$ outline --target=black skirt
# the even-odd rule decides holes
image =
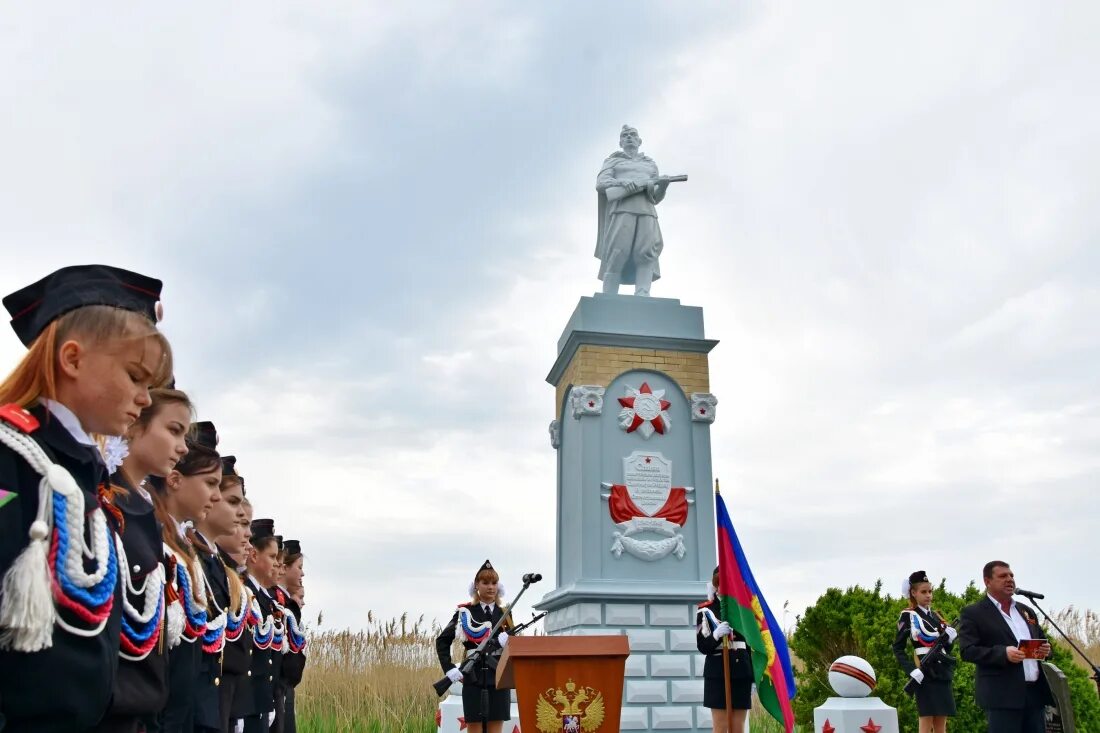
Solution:
[[[704,695],[703,706],[710,709],[725,709],[726,705],[724,677],[709,677],[704,679]],[[751,708],[751,690],[753,682],[751,678],[739,679],[731,679],[731,686],[732,708],[738,710],[747,710]]]
[[[926,677],[918,687],[915,694],[917,710],[920,717],[935,716],[954,716],[956,712],[956,706],[953,694],[951,680],[942,680]]]
[[[493,686],[488,686],[488,721],[506,721],[511,719],[511,700],[510,689],[498,690]],[[482,718],[481,701],[481,694],[484,688],[471,684],[464,684],[462,689],[463,711],[464,719],[469,723],[480,722]]]

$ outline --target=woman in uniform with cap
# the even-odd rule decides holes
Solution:
[[[156,389],[151,392],[151,405],[143,410],[138,420],[127,432],[125,438],[108,438],[103,448],[107,465],[111,471],[112,503],[121,511],[124,521],[120,532],[124,554],[120,559],[120,573],[124,594],[120,660],[110,711],[96,729],[98,733],[133,733],[156,728],[157,718],[168,702],[168,654],[161,637],[164,624],[164,592],[166,585],[162,525],[156,518],[151,496],[145,487],[148,476],[166,477],[188,451],[186,440],[192,417],[192,405],[186,393],[172,389]]]
[[[235,456],[224,456],[222,481],[220,487],[223,502],[235,507],[234,522],[229,532],[215,539],[215,545],[219,561],[224,569],[229,598],[222,663],[222,674],[219,688],[222,730],[228,732],[232,730],[231,719],[236,690],[246,677],[250,667],[252,640],[247,628],[247,616],[251,597],[239,575],[239,569],[244,566],[244,556],[242,552],[242,533],[247,533],[248,522],[246,508],[245,485],[243,477],[238,473]]]
[[[305,638],[301,627],[302,617],[301,607],[295,597],[294,589],[301,586],[303,556],[299,540],[288,539],[284,541],[283,557],[283,591],[284,618],[287,642],[287,652],[284,656],[281,671],[284,702],[282,711],[279,717],[282,724],[281,733],[296,733],[295,704],[295,688],[302,680],[306,661],[305,652]]]
[[[236,585],[231,577],[236,574],[223,563],[217,545],[217,539],[236,533],[238,521],[245,515],[241,505],[243,500],[242,485],[230,472],[234,470],[235,458],[222,456],[222,474],[218,494],[220,500],[215,501],[205,516],[196,523],[192,539],[209,591],[207,600],[212,621],[208,621],[208,631],[204,638],[199,680],[195,702],[195,732],[200,733],[223,731],[228,724],[228,708],[223,715],[221,687],[225,684],[227,656],[231,659],[226,644],[229,637],[239,638],[239,632],[244,626],[245,609],[241,607],[240,591],[242,587],[238,578]],[[217,624],[218,628],[210,629],[212,623]]]
[[[721,617],[720,603],[717,597],[719,588],[719,568],[715,567],[708,589],[708,601],[699,604],[697,611],[697,649],[705,656],[703,705],[711,710],[712,728],[715,733],[739,732],[744,729],[747,713],[751,706],[751,690],[753,682],[753,671],[750,651],[743,636],[731,628]],[[727,638],[729,646],[728,652],[732,719],[727,721],[727,712],[725,678],[726,674],[723,668],[723,643]]]
[[[224,620],[211,613],[208,601],[209,588],[195,549],[192,529],[195,522],[202,520],[216,501],[220,501],[221,459],[215,448],[216,434],[211,423],[199,423],[193,426],[187,453],[165,479],[150,478],[149,483],[159,519],[163,525],[163,539],[169,551],[168,565],[174,584],[168,594],[175,607],[169,607],[169,614],[182,615],[182,632],[169,634],[169,698],[160,720],[161,728],[165,733],[192,733],[194,726],[194,701],[208,682],[202,663],[203,646],[219,644],[219,626]],[[170,628],[175,627],[170,616]]]
[[[2,299],[16,334],[29,351],[0,385],[0,576],[5,577],[0,611],[0,726],[7,733],[91,730],[108,710],[118,663],[122,606],[116,539],[118,510],[107,502],[109,474],[91,434],[123,435],[150,403],[149,388],[168,382],[172,367],[170,346],[156,328],[161,281],[102,264],[64,268]]]
[[[932,611],[933,588],[924,570],[912,573],[903,583],[903,592],[907,599],[909,607],[903,610],[899,619],[893,649],[896,659],[903,670],[918,683],[916,691],[916,704],[919,716],[919,733],[946,733],[947,718],[956,715],[956,706],[952,689],[953,674],[956,661],[951,653],[957,633],[938,612]],[[940,636],[947,636],[933,656],[928,657]],[[913,656],[908,656],[907,647],[912,644]]]
[[[276,605],[267,588],[274,584],[274,574],[279,548],[274,532],[274,519],[255,519],[251,525],[251,547],[247,560],[247,572],[245,582],[253,597],[249,617],[253,638],[253,646],[248,686],[251,694],[237,708],[238,713],[244,713],[244,733],[267,733],[274,721],[275,709],[274,682],[279,672],[278,663],[281,659],[281,623],[277,617]]]
[[[451,648],[456,638],[462,643],[465,651],[478,647],[492,631],[493,626],[508,612],[501,602],[505,589],[488,558],[478,570],[468,589],[471,600],[458,606],[453,616],[436,640],[436,649],[442,669],[452,682],[462,682],[463,715],[471,733],[483,733],[481,720],[489,721],[486,733],[501,733],[504,721],[511,719],[510,691],[495,689],[495,668],[484,669],[479,665],[466,677],[452,661]],[[497,636],[497,654],[506,646],[512,622],[509,616],[501,626]],[[488,690],[488,710],[482,710],[482,690]]]

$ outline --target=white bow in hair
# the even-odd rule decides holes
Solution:
[[[504,597],[506,594],[506,590],[503,582],[498,582],[497,597]],[[468,588],[467,595],[473,597],[476,591],[475,581],[470,581]]]

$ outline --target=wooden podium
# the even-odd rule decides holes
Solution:
[[[608,733],[619,731],[626,660],[630,653],[628,637],[620,635],[595,636],[517,636],[509,639],[497,669],[496,687],[516,689],[522,732],[527,733],[592,733],[598,731]]]

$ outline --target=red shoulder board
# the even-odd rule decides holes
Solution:
[[[713,601],[709,600],[698,604],[697,608],[703,608],[708,606],[711,605]]]
[[[28,434],[33,432],[40,427],[38,420],[28,411],[17,404],[13,403],[9,403],[0,407],[0,419],[20,431]]]
[[[472,602],[468,601],[464,602],[457,605],[457,608],[466,608],[471,606]]]

